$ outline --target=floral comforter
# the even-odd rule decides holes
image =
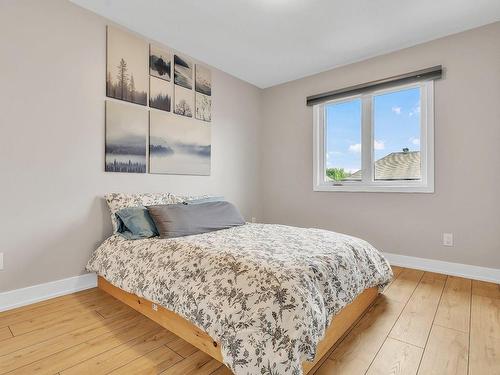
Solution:
[[[329,231],[268,224],[246,224],[239,227],[174,239],[150,239],[130,241],[115,235],[110,237],[95,251],[87,265],[87,269],[98,274],[119,288],[145,298],[179,314],[206,332],[220,344],[225,363],[238,375],[253,375],[302,374],[301,362],[314,359],[316,346],[323,336],[332,318],[366,288],[377,286],[382,288],[392,279],[392,272],[388,263],[376,249],[363,240]]]

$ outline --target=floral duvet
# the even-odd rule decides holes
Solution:
[[[116,235],[111,236],[94,252],[87,266],[88,271],[95,272],[119,288],[147,299],[177,313],[208,333],[213,339],[219,342],[225,363],[238,375],[255,375],[302,374],[302,361],[314,359],[316,347],[333,317],[367,288],[377,286],[382,289],[392,277],[390,266],[380,252],[363,240],[329,231],[268,224],[246,224],[239,227],[186,237],[167,239],[126,240]]]

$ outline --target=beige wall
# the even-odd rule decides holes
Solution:
[[[420,257],[500,268],[500,43],[500,23],[495,24],[264,90],[255,87],[214,69],[213,84],[212,175],[208,177],[104,173],[105,28],[106,20],[63,0],[7,0],[2,2],[0,17],[0,175],[1,180],[0,251],[5,253],[5,270],[0,271],[0,292],[81,274],[91,252],[111,231],[107,209],[101,197],[109,191],[163,191],[222,194],[237,204],[247,219],[253,216],[265,221],[310,227],[314,226],[352,234],[366,239],[384,251]],[[308,95],[430,66],[442,63],[446,70],[445,78],[435,84],[436,193],[432,194],[351,193],[312,192],[312,111],[304,102]],[[441,246],[441,232],[454,232],[456,246],[449,248]]]
[[[105,32],[106,20],[63,0],[2,0],[0,14],[0,191],[1,201],[0,230],[0,252],[4,252],[5,269],[0,272],[0,292],[81,274],[91,251],[112,231],[107,209],[101,197],[107,192],[168,191],[183,193],[206,193],[221,194],[237,204],[246,218],[258,215],[258,155],[255,151],[260,120],[260,89],[213,69],[212,173],[210,177],[104,173]]]
[[[491,25],[382,56],[267,89],[263,95],[263,127],[261,135],[262,159],[261,187],[265,221],[309,227],[321,227],[362,237],[384,251],[413,256],[496,268],[500,268],[500,22]],[[425,194],[312,192],[312,109],[305,106],[305,96],[431,66],[441,64],[446,68],[445,78],[435,84],[435,194]],[[454,232],[455,247],[445,247],[441,245],[441,232]]]

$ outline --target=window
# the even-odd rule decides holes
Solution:
[[[314,105],[314,191],[369,191],[392,192],[434,192],[433,145],[433,81],[427,81],[370,92]]]

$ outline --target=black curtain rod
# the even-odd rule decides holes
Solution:
[[[442,66],[438,65],[433,67],[395,76],[374,81],[327,92],[310,96],[308,96],[306,100],[307,106],[312,106],[319,103],[331,100],[354,95],[377,89],[381,89],[386,87],[400,84],[404,84],[428,80],[434,80],[442,77]]]

